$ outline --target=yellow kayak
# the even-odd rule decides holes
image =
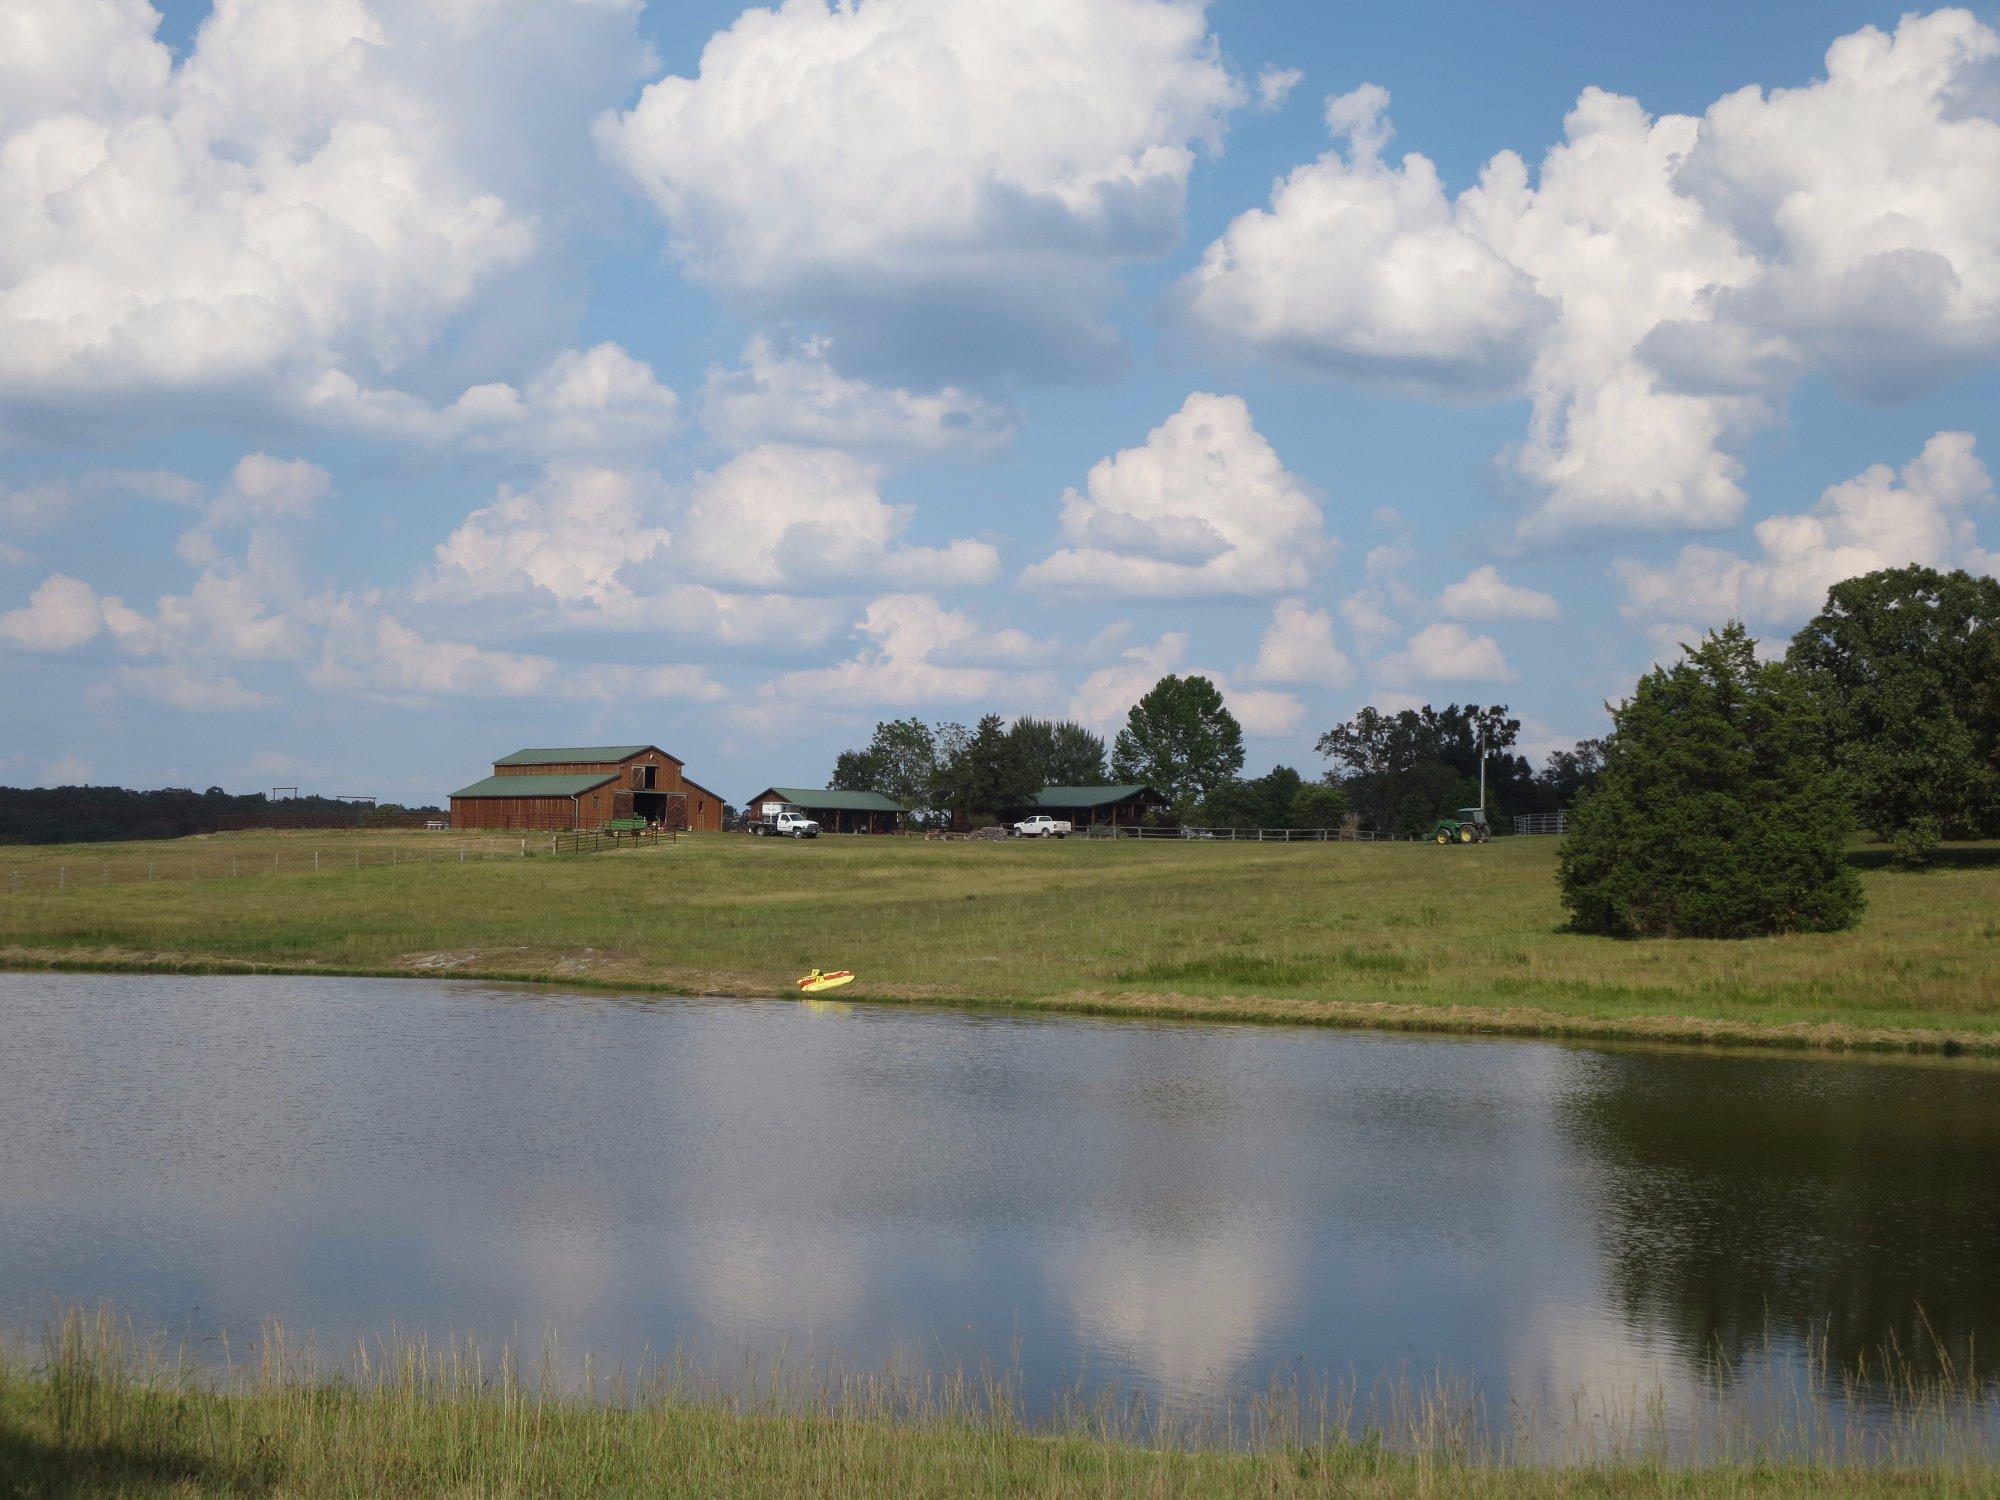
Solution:
[[[815,969],[806,976],[796,981],[797,988],[804,993],[816,993],[840,987],[853,982],[855,976],[852,972],[843,970],[826,973]]]

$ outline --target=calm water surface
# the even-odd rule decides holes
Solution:
[[[1070,1382],[1126,1386],[1197,1407],[1283,1372],[1334,1380],[1452,1367],[1497,1396],[1556,1398],[1580,1384],[1689,1390],[1715,1347],[1734,1357],[1824,1328],[1836,1360],[1932,1327],[1955,1346],[2000,1349],[2000,1073],[1984,1067],[1819,1061],[1277,1029],[627,997],[425,981],[0,974],[0,1323],[34,1327],[54,1303],[111,1301],[143,1323],[242,1339],[271,1315],[329,1345],[395,1328],[480,1333],[628,1357],[680,1347],[727,1358],[786,1346],[861,1367],[912,1355],[932,1366],[1015,1366],[1036,1403]]]

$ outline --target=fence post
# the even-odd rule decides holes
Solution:
[[[315,849],[313,853],[313,867],[315,872],[318,872],[320,868],[320,851]]]

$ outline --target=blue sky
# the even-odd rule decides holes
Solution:
[[[1144,0],[636,5],[614,0],[236,0],[233,4],[23,0],[24,38],[0,67],[0,782],[226,785],[434,799],[520,744],[654,740],[727,795],[816,780],[882,716],[1071,713],[1107,729],[1162,670],[1215,674],[1249,731],[1251,766],[1319,767],[1312,740],[1363,703],[1508,701],[1535,755],[1605,727],[1603,707],[1676,640],[1735,615],[1780,642],[1840,576],[1910,561],[1993,571],[2000,542],[1986,466],[2000,337],[2000,44],[1992,9],[1911,12],[1873,5],[1418,7]]]

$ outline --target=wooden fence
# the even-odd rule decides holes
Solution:
[[[1093,826],[1076,831],[1075,837],[1091,839],[1133,839],[1247,842],[1394,842],[1398,836],[1390,833],[1364,829],[1250,829],[1193,827]]]
[[[539,836],[524,841],[524,852],[545,852],[557,855],[614,852],[622,848],[651,847],[678,842],[680,830],[654,827],[643,831],[605,832],[572,832],[549,834],[545,841]]]

